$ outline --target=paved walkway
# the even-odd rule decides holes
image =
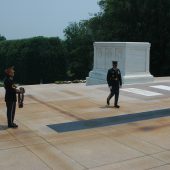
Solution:
[[[169,115],[170,101],[170,78],[156,78],[154,83],[147,84],[127,85],[122,88],[120,94],[120,109],[114,109],[112,99],[111,106],[106,106],[106,98],[109,92],[107,85],[91,86],[85,86],[85,84],[80,84],[58,85],[54,84],[25,86],[26,92],[24,109],[17,109],[16,114],[16,121],[19,125],[19,129],[8,129],[6,125],[6,111],[5,104],[3,100],[4,93],[4,89],[0,87],[0,170],[92,170],[170,170],[170,119]],[[99,124],[95,127],[95,122],[93,122],[94,127],[78,128],[73,128],[73,130],[61,131],[55,131],[49,127],[53,124],[62,125],[71,123],[76,125],[76,122],[88,122],[92,120],[100,120]],[[150,118],[135,120],[130,122],[126,121],[130,115],[132,118],[138,114],[144,113],[145,117],[147,112],[156,116]],[[124,120],[122,124],[116,123],[112,125],[107,122],[116,120],[116,116]],[[104,126],[99,126],[103,120],[108,124]],[[159,116],[165,113],[166,110],[166,117]]]

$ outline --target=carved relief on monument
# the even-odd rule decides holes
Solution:
[[[113,60],[114,56],[114,48],[105,48],[105,56],[106,60],[105,69],[107,70],[112,67],[112,65],[111,61]]]
[[[100,68],[100,60],[102,56],[102,49],[100,48],[96,48],[95,61],[95,68],[98,69]]]
[[[96,69],[104,69],[104,65],[103,65],[105,62],[105,58],[103,50],[103,48],[96,48]]]
[[[100,59],[100,69],[104,70],[105,68],[106,62],[105,57],[106,59],[105,52],[105,48],[102,48],[102,55]]]
[[[123,49],[121,48],[115,48],[115,60],[119,62],[121,62],[123,54]]]
[[[123,70],[123,49],[121,48],[115,48],[115,55],[114,60],[117,61],[118,61],[119,66],[120,70]]]
[[[127,51],[127,59],[126,66],[127,70],[126,70],[128,74],[131,73],[136,73],[141,72],[139,73],[146,72],[146,53],[145,49],[129,48]]]

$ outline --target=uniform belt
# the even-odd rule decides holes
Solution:
[[[112,78],[109,80],[118,80],[118,78]]]

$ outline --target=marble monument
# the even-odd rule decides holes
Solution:
[[[86,78],[86,85],[92,85],[103,84],[107,83],[106,80],[107,73],[108,69],[112,67],[112,62],[113,60],[118,61],[118,68],[120,69],[122,76],[123,84],[144,83],[153,81],[153,77],[150,73],[149,71],[150,55],[150,43],[142,42],[95,42],[94,45],[94,61],[93,70],[89,72],[89,77]]]

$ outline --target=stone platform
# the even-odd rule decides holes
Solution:
[[[125,85],[120,91],[120,109],[114,109],[112,100],[110,106],[106,106],[106,98],[109,92],[107,85],[101,85],[87,86],[84,84],[77,84],[59,85],[53,84],[25,86],[26,92],[24,109],[17,109],[16,114],[16,122],[20,127],[17,129],[8,129],[6,125],[6,110],[3,98],[4,94],[4,89],[0,87],[0,170],[92,170],[156,170],[170,170],[170,119],[169,115],[170,101],[170,77],[166,78],[155,78],[153,83],[130,85]],[[74,128],[70,131],[56,131],[50,128],[50,125],[56,124],[58,125],[70,123],[76,126],[76,122],[92,121],[91,120],[100,120],[99,124],[93,121],[92,128],[86,124],[86,128]],[[123,123],[114,123],[118,116]],[[126,120],[130,117],[135,118],[130,122]],[[98,126],[107,122],[106,126]],[[140,117],[136,116],[140,113]],[[148,117],[146,113],[150,114]],[[145,113],[143,116],[141,113]]]

